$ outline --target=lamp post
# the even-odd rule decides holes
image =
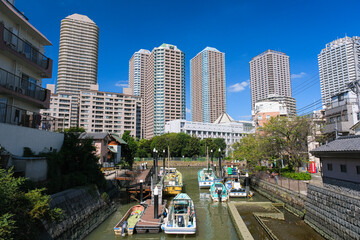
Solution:
[[[165,152],[166,152],[164,148],[163,153],[163,167],[162,174],[164,177],[165,173]]]
[[[211,149],[210,153],[211,151],[211,166],[213,169],[213,164],[214,166],[213,161],[213,150]]]
[[[157,151],[154,147],[153,151],[154,157],[154,165],[153,163],[154,167],[154,182],[156,185],[157,181]]]
[[[221,158],[221,150],[219,147],[218,151],[219,155],[219,170],[220,174],[218,175],[220,175],[220,179],[222,179],[222,173]]]

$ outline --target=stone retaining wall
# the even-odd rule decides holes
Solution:
[[[251,187],[257,191],[257,192],[271,200],[271,201],[280,203],[284,203],[286,209],[302,218],[303,218],[304,214],[306,195],[300,194],[279,186],[257,178],[251,178]]]
[[[40,238],[43,239],[57,239],[61,240],[76,239],[83,239],[94,229],[99,225],[111,214],[117,210],[114,204],[106,203],[102,200],[98,190],[88,187],[85,188],[71,189],[52,195],[51,207],[57,207],[63,209],[65,214],[63,221],[59,223],[43,223],[46,231]]]
[[[360,239],[360,197],[354,196],[322,186],[312,185],[309,184],[305,210],[306,208],[305,222],[307,223],[326,238],[329,239]]]

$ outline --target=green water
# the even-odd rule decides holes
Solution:
[[[113,228],[131,206],[136,205],[138,202],[123,203],[119,206],[118,210],[113,214],[89,235],[84,239],[88,240],[115,239],[113,240],[123,239],[194,239],[209,240],[213,239],[226,240],[238,239],[237,234],[228,211],[226,203],[214,203],[210,198],[209,189],[198,189],[197,171],[201,168],[189,167],[178,167],[179,171],[183,174],[184,184],[183,191],[191,197],[194,202],[196,211],[197,227],[197,231],[195,235],[167,235],[162,232],[155,234],[135,234],[132,236],[121,237],[114,234]],[[296,238],[288,238],[297,240],[308,239],[322,239],[320,238],[313,238],[308,236],[318,235],[312,229],[294,216],[287,214],[286,218],[290,219],[290,224],[288,223],[285,228],[281,228],[284,222],[274,222],[272,226],[278,229],[283,229],[291,233],[295,233]],[[243,216],[243,218],[251,233],[253,234],[255,239],[269,239],[266,233],[257,222],[253,220],[251,215],[247,216]],[[268,202],[270,201],[256,193],[252,199],[236,198],[231,198],[231,201],[245,201]],[[311,233],[310,235],[306,234],[302,235],[303,230]],[[290,225],[298,225],[293,228]],[[294,236],[292,234],[283,236]]]

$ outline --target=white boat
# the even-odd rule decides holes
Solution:
[[[213,183],[209,191],[210,191],[210,195],[213,201],[218,202],[218,201],[222,202],[227,201],[229,197],[227,191],[225,187],[222,183],[218,182],[217,183]]]
[[[194,204],[192,200],[188,195],[184,193],[180,193],[174,198],[170,204],[168,214],[164,220],[164,224],[162,226],[162,230],[167,234],[196,234],[196,224],[195,209]]]
[[[221,180],[217,179],[215,173],[214,173],[212,168],[204,168],[198,171],[198,180],[199,188],[210,188],[212,184],[216,181],[220,181]]]
[[[249,194],[246,194],[246,189],[241,186],[240,182],[228,181],[225,184],[226,190],[228,191],[229,197],[252,197],[253,193],[252,191],[249,191]]]

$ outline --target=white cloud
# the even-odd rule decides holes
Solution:
[[[128,88],[129,87],[129,83],[128,85],[127,81],[119,81],[115,83],[115,86],[118,87]]]
[[[291,79],[295,79],[302,78],[307,75],[305,72],[302,72],[298,74],[291,74]]]
[[[249,79],[248,81],[244,81],[240,83],[237,83],[228,87],[228,91],[231,92],[240,92],[244,90],[245,90],[245,89],[249,84]]]
[[[186,113],[191,113],[191,110],[187,108],[186,109]]]

